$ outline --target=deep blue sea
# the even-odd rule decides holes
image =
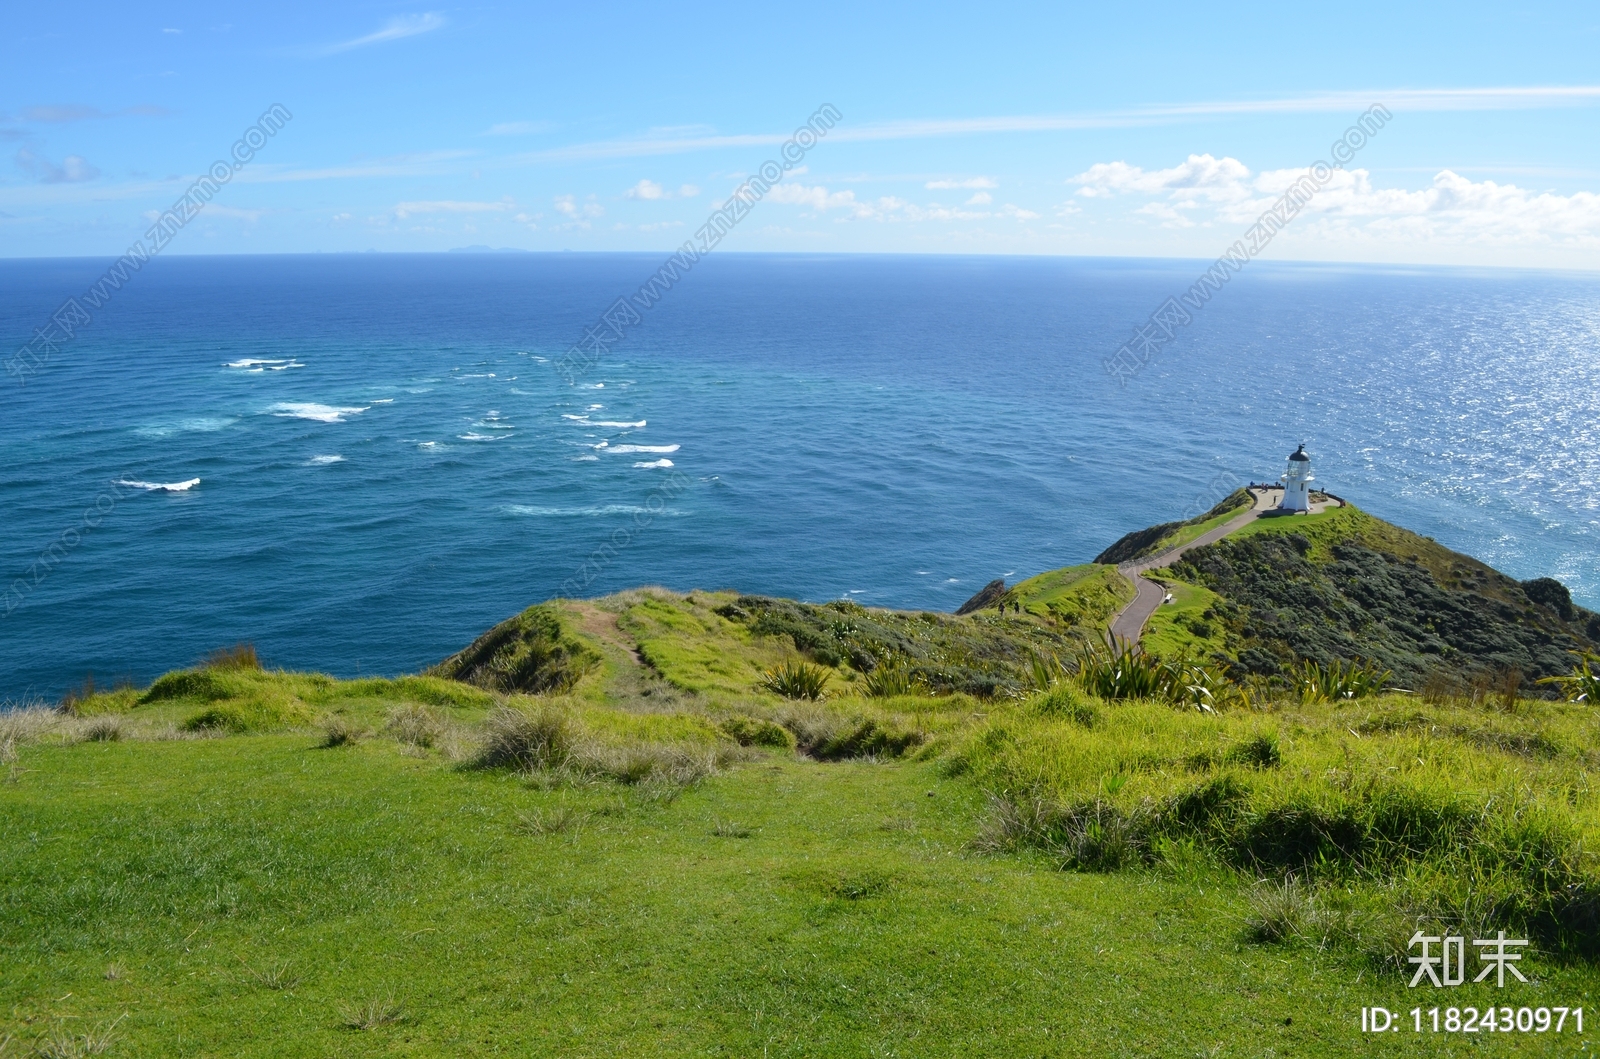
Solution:
[[[1376,513],[1522,577],[1555,575],[1586,605],[1600,608],[1600,275],[1252,263],[1125,389],[1108,378],[1101,363],[1162,300],[1187,288],[1202,263],[1164,260],[721,254],[709,257],[590,372],[568,385],[552,364],[618,296],[637,290],[659,255],[446,255],[172,257],[150,263],[26,385],[0,374],[0,586],[14,586],[0,629],[0,697],[54,696],[86,675],[144,681],[220,646],[250,640],[269,664],[345,675],[410,672],[454,652],[491,624],[556,592],[617,529],[634,528],[590,585],[589,595],[652,583],[948,611],[986,582],[1085,561],[1125,531],[1199,511],[1243,481],[1276,478],[1296,443],[1306,442],[1320,484]],[[0,357],[7,357],[105,266],[105,261],[0,261]]]

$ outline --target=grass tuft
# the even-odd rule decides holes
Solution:
[[[327,749],[352,745],[359,741],[366,733],[362,728],[346,718],[338,715],[332,715],[324,719],[321,726],[324,734],[322,741],[318,744],[319,748]]]
[[[110,1023],[98,1026],[93,1030],[80,1034],[71,1034],[64,1025],[59,1025],[51,1032],[39,1039],[34,1046],[35,1055],[43,1059],[78,1059],[82,1057],[103,1054],[116,1042],[115,1027],[123,1020],[119,1018]]]
[[[114,742],[124,738],[123,718],[116,714],[104,714],[91,717],[76,723],[72,738],[74,742]]]
[[[565,713],[557,707],[548,705],[532,710],[508,706],[496,707],[484,722],[484,741],[472,764],[481,769],[511,768],[525,770],[556,767],[565,763],[571,754],[574,741],[573,725]]]
[[[536,811],[529,813],[518,813],[515,830],[523,834],[538,836],[575,832],[581,829],[588,819],[589,814],[564,806],[559,806],[547,811]]]
[[[240,642],[231,647],[219,648],[209,653],[202,662],[200,668],[207,670],[245,670],[258,671],[262,669],[254,644]]]
[[[302,976],[296,973],[291,963],[286,961],[259,969],[246,968],[249,978],[263,988],[274,991],[288,991],[294,989],[302,980]]]
[[[383,998],[371,998],[341,1010],[341,1023],[345,1028],[358,1031],[369,1031],[382,1026],[399,1023],[407,1017],[391,995]]]
[[[731,838],[748,838],[753,836],[755,832],[752,827],[732,821],[719,821],[714,824],[711,832],[713,836]]]
[[[417,704],[404,704],[389,711],[384,730],[401,743],[420,748],[431,748],[440,742],[445,733],[446,726],[444,720],[429,706]]]

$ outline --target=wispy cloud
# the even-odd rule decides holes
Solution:
[[[394,209],[395,216],[401,220],[417,215],[448,213],[453,214],[499,212],[517,209],[515,202],[508,198],[503,200],[490,202],[450,200],[412,201],[398,203]]]
[[[142,104],[111,111],[89,106],[66,104],[26,107],[17,113],[17,120],[41,123],[66,123],[87,120],[104,119],[122,116],[166,116],[172,113],[169,109],[154,105]]]
[[[1380,102],[1396,112],[1515,110],[1600,104],[1600,85],[1450,89],[1388,89],[1334,92],[1273,99],[1166,104],[1097,113],[1057,115],[1025,115],[892,121],[834,128],[828,134],[829,142],[870,142],[993,134],[1105,129],[1176,123],[1248,115],[1332,113],[1353,113]],[[658,135],[571,145],[529,155],[527,161],[561,161],[661,155],[727,148],[768,146],[783,143],[789,132],[723,135]]]
[[[981,176],[973,178],[957,180],[953,179],[939,179],[927,181],[924,185],[926,189],[935,190],[980,189],[995,189],[999,184],[990,178]]]
[[[397,16],[391,19],[379,30],[350,40],[326,46],[317,50],[316,54],[326,56],[372,45],[420,35],[440,29],[447,24],[447,19],[439,14],[430,12],[421,14]]]
[[[552,130],[557,127],[556,123],[549,121],[513,121],[494,124],[481,135],[491,136],[514,136],[529,135]]]

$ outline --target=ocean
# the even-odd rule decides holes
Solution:
[[[227,644],[253,642],[266,664],[350,676],[415,671],[459,649],[496,621],[579,583],[588,596],[649,584],[951,611],[986,582],[1086,561],[1126,531],[1200,512],[1240,483],[1275,479],[1297,443],[1306,443],[1319,486],[1518,577],[1557,576],[1583,605],[1600,608],[1600,275],[1252,262],[1123,387],[1102,364],[1163,301],[1189,288],[1204,262],[1124,259],[723,254],[708,256],[600,360],[569,383],[556,362],[618,297],[635,292],[662,260],[655,254],[455,254],[160,258],[137,273],[34,375],[0,377],[0,699],[51,698],[84,679],[145,681]],[[105,261],[0,261],[0,360],[101,274]]]

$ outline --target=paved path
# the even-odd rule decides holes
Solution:
[[[1166,590],[1157,583],[1141,576],[1146,571],[1169,566],[1188,551],[1214,543],[1255,520],[1263,512],[1275,508],[1281,496],[1281,488],[1251,489],[1255,502],[1251,508],[1220,526],[1206,532],[1193,540],[1150,557],[1118,565],[1119,572],[1134,582],[1137,590],[1135,599],[1114,618],[1110,626],[1112,638],[1132,643],[1137,642],[1147,621],[1163,603]]]

